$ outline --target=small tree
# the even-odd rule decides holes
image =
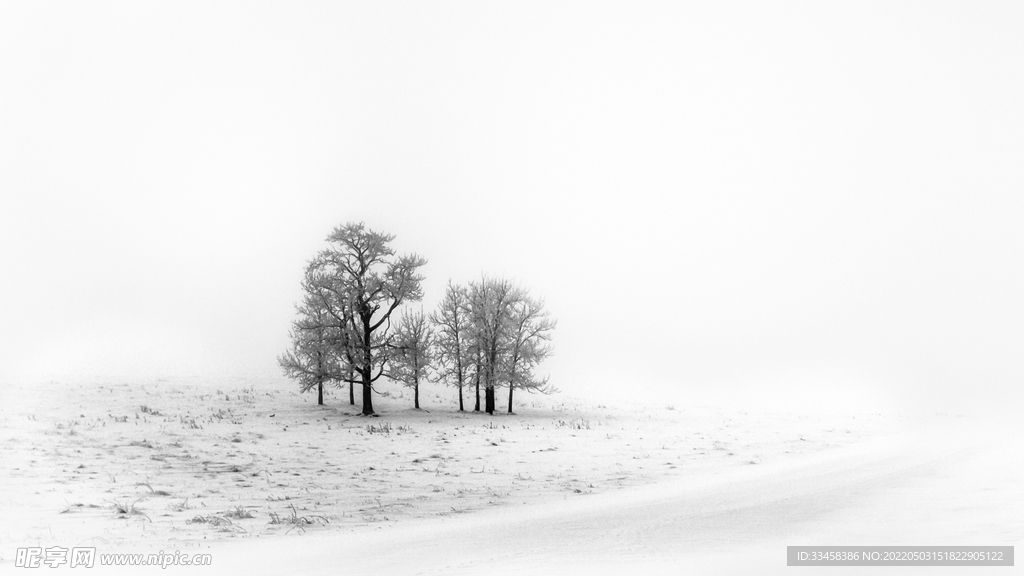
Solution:
[[[293,323],[291,334],[292,349],[287,351],[277,359],[287,377],[299,381],[301,392],[307,392],[316,386],[318,394],[318,405],[324,405],[324,384],[337,378],[339,373],[339,357],[335,346],[338,330],[331,324],[329,315],[314,294],[307,291],[303,304],[297,307],[298,317]],[[303,286],[308,289],[310,285],[308,274]]]
[[[338,362],[339,370],[334,379],[340,383],[348,383],[349,399],[350,405],[354,405],[354,359],[358,353],[355,344],[354,334],[355,326],[351,303],[343,280],[325,273],[319,260],[315,259],[307,266],[306,277],[303,287],[306,294],[306,301],[317,307],[321,311],[320,322],[329,328],[332,351]]]
[[[457,388],[459,397],[459,412],[464,411],[463,389],[466,382],[467,374],[473,362],[473,356],[469,346],[471,338],[468,303],[468,291],[463,287],[454,285],[449,282],[445,296],[439,307],[431,316],[431,322],[435,328],[435,343],[438,378]],[[479,377],[477,383],[477,399],[476,410],[479,411]]]
[[[392,343],[393,349],[388,376],[393,380],[413,389],[414,393],[414,407],[419,410],[419,387],[421,383],[427,381],[430,368],[433,362],[433,354],[434,338],[431,326],[423,310],[403,314],[396,326]]]
[[[548,378],[539,379],[534,374],[534,367],[552,354],[552,349],[549,343],[556,323],[544,309],[542,301],[525,296],[515,304],[511,324],[511,343],[504,372],[507,379],[509,391],[508,402],[508,413],[513,414],[513,393],[516,388],[545,392],[553,391],[548,384]]]

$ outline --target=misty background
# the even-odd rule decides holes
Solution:
[[[396,235],[395,249],[427,257],[424,307],[433,309],[449,279],[462,283],[484,274],[511,277],[540,297],[558,320],[554,356],[541,367],[564,392],[618,396],[636,393],[681,407],[686,401],[852,403],[868,408],[994,411],[1021,401],[1024,373],[1024,6],[1014,2],[544,3],[96,3],[4,2],[0,15],[0,382],[102,379],[281,377],[276,358],[286,347],[303,268],[335,226],[354,220]]]

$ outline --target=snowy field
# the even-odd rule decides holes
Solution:
[[[1024,2],[713,2],[556,0],[543,2],[258,2],[218,0],[48,2],[0,1],[0,573],[405,576],[618,574],[954,575],[1023,574],[1015,567],[787,567],[787,546],[1013,546],[1024,552],[1024,110]],[[458,372],[516,387],[515,414],[506,414],[506,390],[498,389],[496,415],[459,411],[454,389],[433,382],[421,387],[421,411],[398,381],[458,380]],[[297,383],[353,373],[378,381],[371,418],[331,387],[323,407]],[[95,568],[22,568],[31,551],[95,550]],[[210,566],[110,566],[101,560],[159,557],[208,554]],[[526,392],[548,384],[564,392],[546,396]]]
[[[12,568],[16,547],[94,546],[100,551],[213,553],[213,568],[170,566],[172,571],[260,574],[307,573],[488,574],[661,572],[688,573],[784,572],[786,545],[1016,545],[1024,534],[1021,429],[1012,425],[947,415],[792,413],[675,405],[607,404],[562,396],[523,396],[516,415],[457,413],[450,389],[424,393],[424,410],[411,410],[411,399],[394,389],[379,401],[380,418],[362,418],[334,392],[322,408],[284,381],[153,381],[141,383],[87,383],[18,389],[6,386],[0,416],[2,475],[0,569]],[[850,573],[851,568],[788,568],[810,574],[816,570]]]

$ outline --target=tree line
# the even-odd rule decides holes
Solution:
[[[535,374],[538,364],[552,354],[551,336],[556,324],[540,300],[509,280],[485,277],[462,286],[450,282],[437,309],[428,314],[422,308],[409,310],[405,305],[422,301],[422,277],[418,271],[427,261],[417,254],[396,255],[390,245],[395,236],[370,230],[361,223],[349,223],[335,229],[327,238],[328,245],[307,264],[302,283],[303,297],[291,330],[292,347],[277,359],[285,374],[298,382],[302,392],[317,390],[318,404],[322,404],[325,385],[348,386],[349,404],[356,404],[356,386],[361,390],[362,415],[373,415],[372,395],[375,383],[383,377],[413,389],[414,408],[419,408],[420,385],[439,381],[458,389],[459,411],[465,411],[465,392],[475,397],[474,411],[481,411],[481,391],[485,413],[494,414],[497,389],[508,389],[508,411],[511,415],[515,390],[552,392],[548,379]]]

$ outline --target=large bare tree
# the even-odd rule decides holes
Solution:
[[[390,245],[395,236],[370,230],[361,223],[349,223],[334,230],[327,239],[331,247],[319,253],[309,267],[315,271],[316,284],[315,289],[325,301],[332,303],[331,314],[344,325],[345,352],[353,373],[343,380],[362,386],[362,415],[373,415],[372,397],[373,385],[385,372],[392,348],[390,340],[391,316],[400,305],[407,302],[419,301],[422,297],[421,278],[417,270],[427,263],[425,259],[415,254],[396,256]]]

